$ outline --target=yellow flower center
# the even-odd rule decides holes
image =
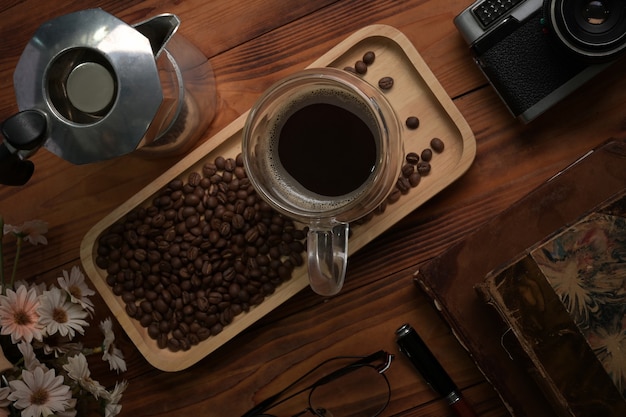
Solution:
[[[40,388],[32,392],[30,399],[31,403],[35,405],[41,405],[46,404],[47,400],[48,402],[49,395],[48,391],[44,389]]]
[[[75,286],[72,286],[68,288],[69,293],[73,296],[78,299],[81,299],[82,297],[82,293],[79,287]]]
[[[68,317],[66,311],[63,309],[57,308],[53,310],[52,315],[53,320],[57,322],[58,323],[65,323],[68,321]]]

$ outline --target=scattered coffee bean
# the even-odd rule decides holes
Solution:
[[[378,83],[379,88],[383,90],[388,90],[392,88],[394,84],[394,79],[391,77],[388,76],[381,78]]]
[[[355,68],[350,66],[346,66],[345,68],[344,66],[344,71],[350,72],[352,73],[356,73],[356,72]]]
[[[354,67],[357,73],[362,75],[367,73],[367,64],[363,61],[357,61]]]
[[[397,202],[400,198],[402,194],[400,190],[396,187],[391,192],[387,198],[387,200],[386,200],[388,204],[393,204]]]
[[[411,116],[407,118],[405,123],[408,128],[413,130],[418,128],[420,124],[420,120],[415,116]]]
[[[402,176],[397,180],[396,185],[396,187],[403,195],[408,193],[411,187],[408,178]]]
[[[413,172],[409,177],[409,182],[411,186],[411,187],[415,188],[420,182],[421,178],[421,176],[419,172]]]
[[[429,174],[431,170],[431,166],[430,163],[424,161],[420,161],[417,165],[417,171],[420,175],[425,176]]]
[[[439,138],[434,138],[430,141],[430,145],[434,152],[441,153],[444,149],[445,146],[443,141]]]
[[[362,59],[365,64],[370,65],[374,62],[375,58],[375,53],[372,51],[367,51],[363,56],[363,58]]]
[[[432,150],[428,148],[427,148],[423,150],[421,154],[421,159],[426,162],[429,162],[432,158]]]
[[[419,161],[419,155],[415,152],[411,152],[407,154],[405,159],[409,164],[416,165]]]
[[[412,174],[415,172],[415,166],[411,164],[407,163],[408,164],[403,165],[401,169],[401,175],[407,178]]]

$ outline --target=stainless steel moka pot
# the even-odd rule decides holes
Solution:
[[[14,73],[14,85],[19,112],[2,123],[1,130],[4,140],[0,145],[0,184],[19,185],[27,183],[35,167],[26,159],[41,147],[74,164],[85,164],[114,158],[137,150],[149,154],[166,154],[180,151],[205,130],[215,114],[215,84],[212,70],[207,58],[184,38],[176,33],[181,21],[175,14],[163,14],[134,25],[129,25],[101,9],[88,9],[56,18],[41,25],[22,53]]]

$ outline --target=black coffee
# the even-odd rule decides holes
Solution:
[[[278,154],[282,167],[305,188],[320,195],[333,197],[346,195],[356,190],[367,181],[375,168],[377,156],[377,148],[375,136],[369,127],[360,117],[348,110],[333,104],[321,102],[308,104],[294,112],[284,123],[279,133]]]

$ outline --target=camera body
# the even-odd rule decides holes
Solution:
[[[472,50],[477,64],[513,115],[525,123],[534,119],[601,72],[617,59],[626,45],[626,22],[625,1],[619,0],[589,1],[581,0],[479,0],[455,17],[454,23]],[[589,11],[591,5],[602,9]]]

